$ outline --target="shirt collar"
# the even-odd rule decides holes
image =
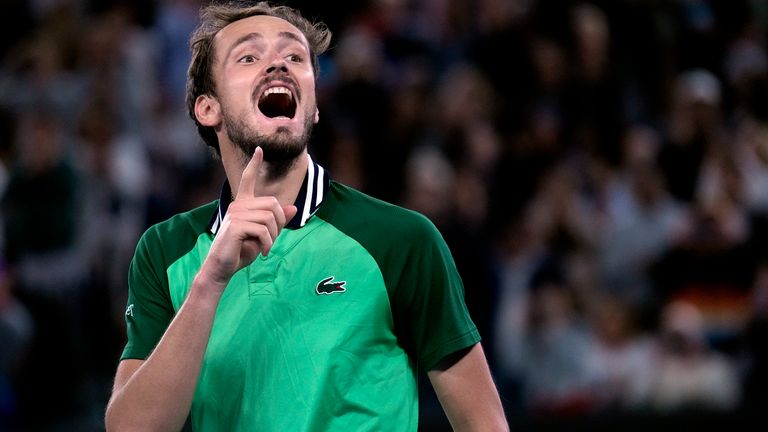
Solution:
[[[306,173],[300,190],[294,204],[297,208],[297,213],[286,225],[287,228],[296,229],[303,227],[306,223],[321,205],[329,189],[330,179],[327,173],[323,167],[313,161],[311,157],[307,155],[308,160],[307,173]],[[232,200],[232,195],[230,186],[228,180],[223,183],[219,204],[209,224],[209,230],[215,235],[220,227],[228,207]]]

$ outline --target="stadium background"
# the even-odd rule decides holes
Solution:
[[[352,0],[331,2],[287,1],[328,24],[334,33],[333,47],[322,59],[318,91],[320,119],[310,151],[334,178],[376,196],[425,213],[437,224],[453,251],[466,285],[466,301],[479,327],[513,430],[640,429],[701,425],[735,429],[767,404],[766,353],[768,304],[768,2],[757,0]],[[198,0],[4,0],[0,8],[0,190],[2,197],[0,252],[0,431],[101,431],[103,412],[124,338],[125,272],[139,234],[151,224],[216,197],[224,175],[203,146],[183,108],[188,36],[197,21]],[[444,430],[445,419],[425,382],[422,430]]]

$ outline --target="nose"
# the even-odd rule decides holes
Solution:
[[[266,71],[268,74],[275,73],[280,73],[278,72],[286,73],[288,70],[284,59],[280,56],[276,54],[271,61],[271,63],[268,67]]]

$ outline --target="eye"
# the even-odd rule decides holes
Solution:
[[[296,63],[300,63],[303,61],[303,57],[297,54],[291,54],[286,57],[286,58],[288,61]]]
[[[241,63],[253,63],[257,61],[257,59],[255,56],[248,54],[250,55],[246,55],[238,59],[238,62]]]

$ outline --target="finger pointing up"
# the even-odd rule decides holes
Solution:
[[[263,162],[263,151],[261,147],[257,147],[255,150],[253,155],[246,166],[241,176],[237,194],[235,198],[251,197],[255,197],[255,190],[256,182],[259,170]]]

